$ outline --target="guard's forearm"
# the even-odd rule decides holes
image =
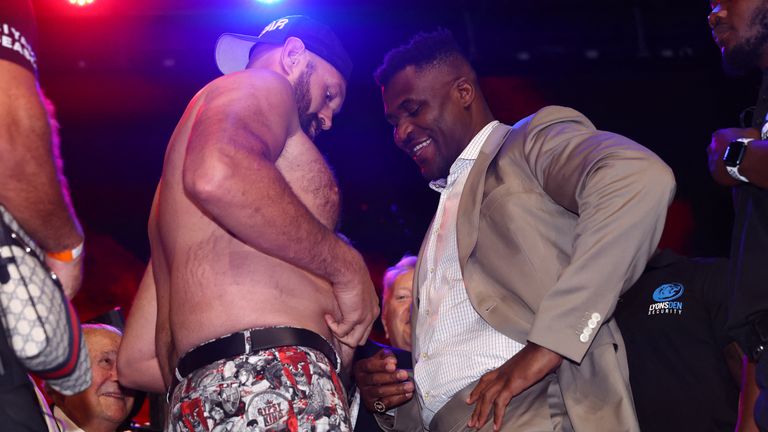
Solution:
[[[744,159],[739,167],[740,174],[747,178],[751,184],[764,189],[768,189],[768,140],[755,140],[750,142],[744,155]]]

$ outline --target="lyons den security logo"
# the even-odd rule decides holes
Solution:
[[[677,283],[669,283],[659,286],[653,293],[652,297],[655,303],[650,304],[649,308],[648,315],[669,314],[682,314],[683,308],[683,301],[675,301],[683,295],[684,289],[684,285]]]

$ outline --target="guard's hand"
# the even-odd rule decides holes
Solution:
[[[730,176],[727,171],[723,161],[723,156],[728,145],[732,141],[738,138],[747,138],[760,139],[760,134],[758,130],[753,128],[729,128],[718,130],[712,134],[711,142],[707,149],[709,170],[714,180],[718,183],[727,186],[737,185],[739,181]]]
[[[348,271],[332,282],[334,294],[339,308],[337,315],[329,314],[325,315],[326,323],[333,334],[340,342],[348,346],[353,347],[364,344],[368,337],[375,319],[379,314],[379,303],[374,286],[362,257],[354,251],[354,260]]]
[[[500,430],[506,408],[511,399],[542,379],[548,374],[560,366],[562,362],[562,356],[544,347],[529,342],[522,350],[498,368],[483,375],[468,397],[467,404],[476,404],[467,426],[471,428],[480,429],[487,423],[489,412],[493,409],[494,431]]]
[[[71,300],[74,297],[81,287],[83,275],[83,255],[69,262],[61,261],[46,255],[45,260],[48,267],[54,273],[61,283],[66,297]]]
[[[397,368],[397,360],[393,353],[387,349],[383,349],[371,357],[357,361],[353,367],[353,371],[356,383],[360,391],[361,400],[370,412],[384,412],[401,405],[412,399],[415,387],[413,382],[409,377],[407,371]],[[378,404],[380,409],[375,409]]]

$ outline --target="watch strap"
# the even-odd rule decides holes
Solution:
[[[745,182],[749,183],[749,180],[739,172],[739,168],[741,161],[740,159],[735,166],[727,166],[725,167],[729,175],[733,178],[739,181]],[[745,150],[750,142],[754,140],[753,138],[738,138],[733,141],[738,141],[743,143]]]
[[[729,175],[733,178],[740,181],[749,183],[749,181],[747,178],[740,174],[738,165],[734,167],[728,166],[726,166],[726,169]]]

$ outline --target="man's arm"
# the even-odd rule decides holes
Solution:
[[[755,407],[760,391],[756,383],[756,364],[748,360],[746,356],[743,356],[743,366],[742,377],[740,381],[739,411],[736,432],[757,432],[759,429],[755,420]]]
[[[735,432],[758,432],[759,429],[755,421],[754,414],[755,405],[760,392],[756,382],[755,368],[756,364],[750,361],[743,353],[736,342],[732,342],[724,347],[723,353],[730,372],[740,388],[739,397],[737,421]]]
[[[82,231],[68,198],[65,180],[61,172],[57,155],[57,136],[51,124],[34,75],[29,71],[11,62],[0,60],[0,146],[0,204],[4,206],[39,246],[48,252],[70,251],[83,243]],[[63,282],[67,295],[71,298],[79,288],[81,276],[81,260],[66,262],[48,259],[49,264]]]
[[[610,133],[597,131],[587,119],[577,112],[566,108],[556,107],[540,110],[526,125],[527,136],[523,150],[532,172],[550,198],[578,216],[570,262],[563,270],[557,282],[544,296],[538,308],[526,347],[498,369],[483,376],[467,402],[477,404],[468,425],[475,428],[485,424],[490,408],[494,407],[494,428],[500,429],[505,407],[512,398],[540,380],[559,366],[564,358],[580,363],[600,327],[613,313],[619,294],[638,278],[657,244],[663,228],[666,210],[674,194],[674,179],[669,168],[650,151],[626,138]],[[589,326],[589,334],[583,332]]]
[[[723,185],[730,186],[742,183],[729,175],[723,161],[723,156],[730,142],[739,138],[750,138],[754,139],[747,146],[743,159],[739,167],[739,173],[748,179],[750,183],[764,189],[768,189],[768,145],[768,141],[760,139],[759,131],[752,128],[729,128],[719,130],[713,133],[711,143],[707,149],[710,173],[715,181]]]
[[[247,71],[221,78],[212,84],[193,125],[183,169],[184,191],[196,205],[226,230],[251,247],[313,273],[331,282],[343,316],[326,317],[329,328],[347,345],[357,345],[364,342],[378,310],[376,295],[365,264],[360,254],[314,216],[295,194],[275,165],[287,139],[298,134],[307,139],[300,130],[292,88],[284,78],[273,73],[261,71]]]
[[[764,140],[755,140],[750,142],[739,170],[742,175],[749,179],[750,183],[763,189],[768,189],[768,141]]]
[[[640,275],[657,245],[664,226],[666,210],[673,197],[675,188],[674,177],[668,166],[649,150],[625,137],[596,130],[588,120],[576,111],[560,108],[540,111],[530,123],[525,147],[526,159],[547,195],[564,208],[578,215],[570,259],[554,286],[546,293],[539,306],[529,337],[530,341],[554,351],[575,362],[581,361],[601,325],[611,317],[620,293],[629,288]],[[589,327],[591,332],[582,332]]]
[[[156,336],[157,308],[156,288],[154,280],[152,265],[150,260],[135,297],[121,343],[117,359],[118,375],[120,383],[126,387],[164,394],[168,385],[164,382],[156,350]]]

